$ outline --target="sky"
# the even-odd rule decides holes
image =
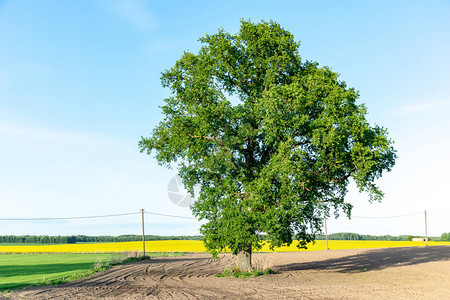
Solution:
[[[160,107],[170,91],[161,87],[160,73],[173,66],[185,51],[196,52],[200,47],[198,39],[206,34],[215,34],[220,27],[231,33],[238,32],[241,19],[254,21],[273,20],[292,33],[301,44],[300,51],[303,60],[312,60],[339,73],[341,79],[361,93],[357,103],[366,103],[370,123],[386,127],[395,143],[398,157],[395,167],[378,182],[385,194],[383,202],[370,204],[367,195],[358,193],[353,186],[346,199],[355,206],[351,218],[328,219],[328,232],[356,232],[364,234],[402,234],[425,235],[424,213],[427,209],[428,235],[437,236],[450,231],[448,185],[450,181],[450,71],[450,1],[145,1],[141,0],[81,1],[4,1],[0,2],[0,219],[87,216],[138,212],[141,208],[148,212],[192,217],[189,208],[176,205],[168,195],[168,184],[178,172],[159,166],[153,157],[139,152],[138,143],[142,136],[149,136],[152,129],[163,118]],[[101,235],[140,234],[140,216],[136,215],[94,219],[31,221],[0,221],[0,234],[36,234],[59,235],[76,234]],[[146,214],[146,233],[166,235],[198,235],[199,221]]]

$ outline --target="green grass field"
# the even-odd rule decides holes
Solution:
[[[69,280],[74,280],[91,274],[98,270],[105,269],[104,264],[120,264],[127,255],[123,253],[94,254],[84,254],[60,253],[58,254],[0,254],[0,292],[6,290],[28,285],[59,284]],[[169,253],[155,252],[153,253],[147,253],[147,256],[155,257],[164,256],[183,256],[185,252],[175,252]],[[126,258],[124,262],[128,262]]]
[[[48,284],[53,280],[57,280],[63,278],[77,276],[91,272],[95,264],[98,262],[106,263],[116,261],[120,258],[118,254],[0,254],[0,290],[14,288],[26,285],[37,284]]]
[[[42,243],[0,243],[0,246],[38,246],[43,245]]]

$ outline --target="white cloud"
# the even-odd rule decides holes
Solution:
[[[100,137],[87,133],[80,133],[69,131],[56,129],[44,128],[31,124],[27,124],[22,122],[5,120],[0,120],[0,134],[9,136],[9,138],[3,138],[3,140],[11,140],[15,138],[22,139],[23,138],[55,143],[73,143],[89,145],[93,145],[104,144],[109,139]]]
[[[122,19],[126,21],[130,24],[136,29],[145,32],[152,31],[158,28],[158,23],[157,18],[153,15],[148,7],[144,1],[138,0],[116,0],[111,2],[111,9]]]
[[[163,52],[175,46],[175,42],[169,39],[165,38],[156,38],[154,39],[153,39],[144,46],[141,48],[141,52],[145,55],[152,57],[156,54]]]
[[[394,137],[396,142],[395,147],[398,151],[398,158],[392,172],[385,173],[378,183],[381,188],[385,193],[385,197],[381,203],[369,204],[367,195],[358,193],[355,187],[351,188],[346,200],[354,205],[352,216],[368,216],[377,218],[354,218],[350,221],[342,216],[337,220],[330,219],[328,226],[328,232],[355,232],[369,234],[386,234],[397,235],[402,234],[425,235],[423,210],[427,210],[428,218],[428,235],[433,236],[439,236],[444,232],[448,232],[449,223],[447,213],[450,209],[450,202],[446,201],[448,193],[448,184],[450,180],[450,173],[446,170],[450,169],[450,157],[447,150],[450,146],[450,133],[445,129],[450,127],[438,119],[437,123],[425,122],[405,122],[406,130]],[[421,214],[395,218],[379,218],[380,217],[408,215],[418,212]]]
[[[167,186],[176,171],[163,169],[154,160],[138,151],[136,141],[113,136],[105,137],[102,133],[85,131],[75,131],[47,126],[35,121],[30,121],[4,111],[0,111],[0,202],[2,206],[0,218],[15,217],[54,217],[81,216],[122,213],[137,211],[142,208],[156,213],[190,216],[189,209],[175,206],[168,197]],[[132,226],[123,226],[123,222],[127,222],[126,218],[84,220],[80,223],[70,222],[63,224],[57,224],[46,222],[0,222],[5,234],[117,234],[134,233]],[[154,234],[196,234],[197,222],[190,220],[166,218],[159,216],[149,216],[146,220]],[[136,218],[136,228],[138,231],[140,218]],[[156,227],[153,222],[160,223]]]
[[[449,100],[437,100],[439,101],[434,101],[418,103],[407,105],[402,106],[398,108],[398,113],[402,115],[424,114],[425,113],[434,112],[447,107],[449,106],[450,102]]]

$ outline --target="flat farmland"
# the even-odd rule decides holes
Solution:
[[[131,251],[142,251],[142,242],[122,242],[120,243],[101,243],[95,244],[91,243],[83,244],[36,245],[0,245],[0,253],[109,253]],[[377,248],[424,246],[426,242],[395,241],[348,241],[330,240],[329,245],[330,250],[347,249],[360,249]],[[146,250],[149,252],[204,252],[206,251],[203,245],[202,241],[185,240],[166,240],[162,241],[150,241],[146,242]],[[277,252],[320,251],[326,249],[326,242],[323,240],[318,240],[315,244],[310,243],[307,250],[297,248],[294,243],[288,247],[278,247],[273,250]],[[429,246],[450,245],[450,242],[429,242]],[[266,244],[259,252],[273,252]]]
[[[10,293],[3,294],[3,298],[16,299],[206,299],[447,299],[450,274],[450,245],[428,247],[399,247],[368,249],[345,249],[326,251],[255,253],[253,257],[254,266],[261,268],[271,268],[278,273],[243,280],[234,278],[218,278],[214,276],[225,268],[234,264],[234,257],[229,254],[221,254],[217,260],[205,253],[188,253],[180,257],[160,257],[145,261],[116,266],[90,277],[56,286],[32,287]]]

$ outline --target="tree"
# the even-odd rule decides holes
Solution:
[[[272,247],[291,244],[295,238],[299,241],[298,247],[303,248],[314,239],[314,233],[321,231],[323,212],[329,213],[330,207],[343,210],[349,217],[352,206],[343,201],[351,178],[360,190],[368,192],[371,201],[380,200],[383,194],[374,182],[385,170],[389,171],[394,166],[396,155],[385,128],[370,125],[366,119],[366,107],[355,103],[359,95],[327,67],[320,67],[316,62],[302,61],[298,51],[300,44],[295,41],[293,35],[274,22],[254,23],[242,20],[239,33],[232,35],[222,30],[200,39],[202,46],[197,55],[186,51],[172,68],[163,72],[161,79],[163,87],[169,88],[172,93],[161,108],[165,118],[153,130],[150,137],[141,139],[139,143],[141,152],[155,152],[157,161],[168,168],[176,162],[185,187],[192,193],[194,185],[201,184],[200,199],[190,207],[197,218],[208,221],[200,228],[206,248],[216,257],[220,251],[230,251],[237,256],[237,267],[244,271],[251,268],[251,252],[266,242]]]

